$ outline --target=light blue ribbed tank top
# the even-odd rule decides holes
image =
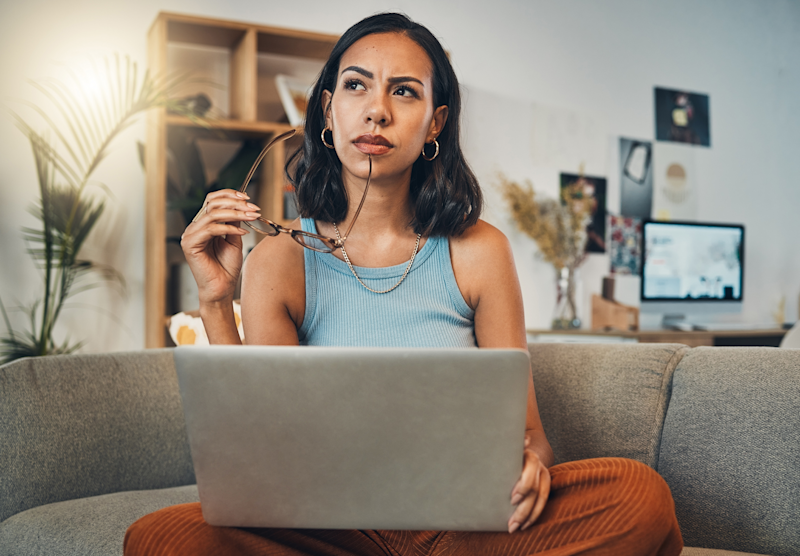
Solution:
[[[475,347],[474,312],[466,303],[458,288],[453,272],[449,249],[449,240],[445,237],[430,237],[419,251],[407,276],[400,286],[388,294],[376,294],[365,289],[352,274],[346,263],[332,255],[304,249],[306,302],[304,321],[298,332],[300,345],[312,345],[358,347]],[[354,267],[360,278],[373,289],[384,290],[396,284],[406,269],[407,262],[393,267],[377,268]],[[318,233],[313,219],[301,219],[302,230]]]

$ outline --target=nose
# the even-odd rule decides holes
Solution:
[[[382,126],[388,125],[391,121],[391,112],[386,95],[378,93],[376,94],[370,95],[369,103],[366,108],[365,117],[365,122],[372,122]]]

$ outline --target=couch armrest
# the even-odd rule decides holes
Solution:
[[[0,522],[21,511],[48,503],[128,490],[164,488],[194,483],[194,475],[171,350],[147,350],[127,353],[70,355],[22,359],[0,367]]]

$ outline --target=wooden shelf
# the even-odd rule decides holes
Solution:
[[[302,132],[302,128],[294,128],[288,124],[275,122],[231,120],[232,119],[208,120],[208,128],[184,116],[172,115],[166,115],[166,124],[169,126],[178,126],[197,129],[201,133],[204,131],[212,133],[219,130],[234,134],[235,137],[263,137],[274,134],[279,134],[292,129],[297,129]]]
[[[187,118],[169,114],[164,109],[148,113],[145,157],[146,179],[145,268],[145,345],[149,348],[171,345],[164,322],[172,305],[169,283],[170,265],[183,256],[179,248],[167,240],[168,218],[174,216],[167,211],[167,136],[170,129],[188,128],[196,139],[234,142],[249,139],[267,140],[291,128],[285,121],[274,83],[275,73],[302,73],[306,78],[324,64],[339,36],[269,26],[166,12],[160,12],[148,32],[148,70],[156,76],[194,69],[180,66],[181,62],[200,60],[199,71],[217,71],[214,75],[221,83],[204,76],[195,83],[187,83],[176,96],[181,97],[203,92],[212,98],[212,112],[207,127]],[[263,214],[286,225],[291,222],[284,213],[284,165],[288,155],[299,143],[296,137],[293,143],[276,145],[262,164],[259,183],[252,185]],[[204,57],[208,57],[209,63],[204,65]]]
[[[635,332],[614,330],[610,331],[584,330],[528,330],[528,334],[536,336],[545,335],[554,335],[587,336],[635,339],[639,342],[646,343],[681,343],[692,347],[703,346],[777,346],[788,330],[779,328],[769,329],[760,328],[749,330],[684,331],[674,330],[648,330]]]

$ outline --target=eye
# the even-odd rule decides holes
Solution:
[[[355,90],[366,90],[365,86],[360,80],[356,79],[351,79],[344,82],[344,89]]]
[[[408,85],[401,85],[395,90],[394,94],[400,96],[410,97],[415,98],[419,98],[417,91],[412,87]]]

